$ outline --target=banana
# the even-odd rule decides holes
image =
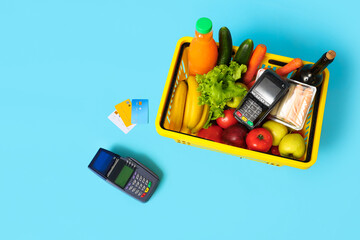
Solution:
[[[209,112],[210,108],[209,105],[205,104],[204,106],[202,115],[197,125],[192,129],[191,128],[191,133],[195,134],[196,133],[203,128],[203,127],[207,121],[209,117]]]
[[[190,132],[191,134],[190,129],[188,129],[183,123],[181,130],[180,128],[180,132],[186,134],[190,134]]]
[[[186,103],[184,113],[183,119],[182,126],[180,130],[180,132],[187,134],[190,134],[190,130],[187,126],[191,115],[190,108],[190,104],[189,95],[190,97],[189,90],[190,90],[188,86],[188,90],[186,99]],[[189,87],[189,82],[187,78],[186,82],[187,81]]]
[[[180,81],[175,91],[173,102],[171,106],[170,121],[169,129],[175,131],[179,132],[182,126],[183,119],[186,100],[187,96],[188,88],[186,81]]]
[[[188,81],[188,92],[186,102],[185,112],[184,117],[183,124],[183,128],[192,129],[197,125],[202,115],[204,105],[199,105],[198,103],[198,99],[201,93],[197,91],[198,85],[198,84],[194,76],[190,76],[187,81]]]

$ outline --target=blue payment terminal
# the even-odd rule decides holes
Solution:
[[[119,189],[123,191],[133,197],[143,202],[148,201],[154,192],[159,182],[159,177],[154,173],[142,164],[135,159],[130,157],[123,157],[102,148],[100,148],[91,162],[88,167],[101,177]]]

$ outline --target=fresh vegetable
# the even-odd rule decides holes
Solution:
[[[228,101],[226,104],[228,107],[233,108],[237,108],[239,105],[241,101],[245,96],[241,96],[243,97],[233,97],[232,100]],[[244,87],[248,92],[248,89],[246,85],[242,83],[238,82],[236,82],[236,86],[237,85]]]
[[[220,64],[229,65],[231,59],[232,53],[232,46],[233,48],[232,42],[232,38],[229,29],[226,27],[222,27],[219,31],[219,52],[217,61],[217,65],[222,65]]]
[[[203,126],[206,128],[211,125],[210,121],[224,116],[223,111],[226,104],[229,101],[234,97],[241,97],[245,96],[247,92],[245,88],[241,86],[235,84],[235,81],[241,78],[242,73],[244,73],[247,69],[245,65],[240,65],[233,61],[232,61],[229,66],[223,65],[217,66],[206,74],[202,75],[196,75],[196,79],[199,84],[199,88],[198,89],[201,93],[199,100],[199,105],[208,104],[210,107],[209,117],[207,123]]]
[[[196,133],[201,129],[202,129],[205,124],[207,121],[209,116],[209,112],[210,108],[209,105],[205,104],[204,107],[202,115],[197,125],[192,129],[191,128],[191,133]]]
[[[242,148],[245,148],[246,146],[245,139],[248,131],[246,127],[240,124],[235,124],[225,129],[222,134],[222,140],[225,144]]]
[[[280,123],[276,122],[272,120],[268,120],[270,121],[267,121],[261,126],[266,129],[272,134],[273,140],[273,146],[278,146],[281,140],[284,136],[288,134],[288,130],[286,126]]]
[[[236,82],[236,84],[245,88],[247,92],[249,89],[245,84],[240,82]]]
[[[285,77],[286,76],[293,71],[303,66],[303,63],[301,59],[300,58],[296,58],[292,60],[284,66],[276,70],[276,73],[281,76]]]
[[[284,137],[281,141],[279,145],[279,151],[281,155],[282,156],[296,159],[300,159],[305,153],[305,142],[303,138],[300,134],[294,133],[296,134],[289,134]]]
[[[246,143],[248,147],[248,149],[263,152],[268,152],[272,146],[273,140],[271,133],[268,130],[264,128],[255,128],[249,132],[246,138]]]
[[[187,80],[188,84],[188,90],[186,102],[185,111],[182,127],[185,132],[187,128],[188,129],[190,130],[192,129],[196,126],[200,119],[202,115],[203,109],[204,106],[198,104],[198,99],[200,95],[200,92],[196,89],[198,88],[198,84],[194,76],[190,76]]]
[[[254,79],[253,81],[250,82],[246,85],[250,90],[251,88],[255,83]]]
[[[198,137],[210,140],[221,143],[222,141],[221,137],[222,135],[223,129],[220,127],[216,125],[213,125],[204,130],[204,128],[199,131],[197,135]]]
[[[234,62],[235,60],[238,64],[242,65],[240,64],[248,65],[251,55],[253,51],[254,45],[252,40],[250,39],[246,39],[246,40],[242,42],[242,43],[239,47],[233,59]]]
[[[188,87],[186,81],[180,81],[177,87],[176,88],[174,97],[173,102],[171,106],[170,122],[169,129],[175,131],[179,132],[182,126],[183,119],[185,106],[185,103],[187,95]]]
[[[228,109],[224,111],[224,117],[220,117],[216,119],[217,124],[224,129],[225,129],[233,125],[239,123],[233,115],[235,111],[235,109]]]
[[[244,76],[243,78],[243,82],[247,85],[253,78],[258,68],[265,56],[267,48],[266,47],[264,44],[259,44],[255,49],[251,57],[250,62],[249,62],[247,71]]]

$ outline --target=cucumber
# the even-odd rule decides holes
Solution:
[[[242,43],[239,47],[235,55],[233,60],[237,62],[237,63],[241,65],[241,64],[248,65],[250,59],[254,46],[254,44],[252,40],[250,39],[246,39],[246,40],[242,42]]]
[[[224,65],[229,65],[231,59],[232,53],[232,46],[233,48],[232,42],[232,38],[229,29],[226,27],[221,27],[219,31],[219,52],[217,61],[217,65],[226,64]]]

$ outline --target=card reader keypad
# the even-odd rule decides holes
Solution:
[[[136,172],[135,172],[132,177],[129,181],[125,188],[125,190],[129,191],[131,193],[136,197],[141,198],[145,197],[149,190],[150,190],[152,182],[148,179],[141,175],[140,173]]]
[[[261,113],[262,112],[262,108],[254,101],[252,99],[248,99],[240,108],[236,113],[237,116],[244,122],[250,126],[253,126],[253,123],[256,119]]]

